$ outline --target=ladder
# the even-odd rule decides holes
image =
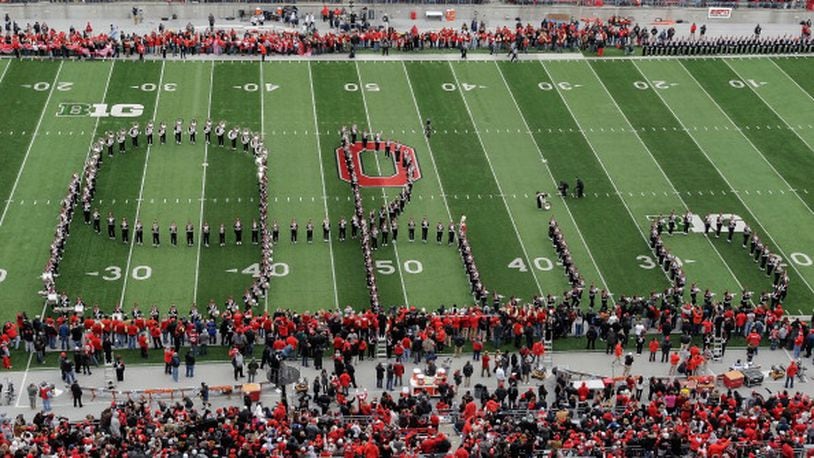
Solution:
[[[387,359],[387,352],[386,348],[387,344],[386,338],[383,336],[379,336],[377,340],[376,347],[376,359]]]
[[[544,353],[542,357],[542,364],[552,364],[553,360],[552,361],[553,349],[553,340],[549,339],[544,339],[543,343],[544,347]]]
[[[719,361],[722,359],[723,349],[723,338],[718,336],[714,336],[712,343],[712,357],[713,361]]]
[[[116,383],[116,379],[115,372],[114,368],[112,364],[104,364],[104,373],[105,387],[110,390],[115,389]]]

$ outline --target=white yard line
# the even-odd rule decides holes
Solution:
[[[400,258],[397,245],[394,241],[392,244],[396,260],[397,268],[404,298],[404,305],[408,307],[410,303],[408,299],[407,290],[404,280]],[[359,65],[357,60],[355,67],[358,79],[364,107],[368,129],[371,133],[373,130],[373,126],[371,122],[366,100],[364,85],[359,69]],[[378,174],[381,175],[381,173],[378,154],[374,154]],[[381,188],[382,195],[384,202],[388,202],[387,195],[384,187]],[[389,224],[389,216],[387,220]]]
[[[487,150],[479,132],[475,132],[484,154],[497,187],[502,197],[503,202],[512,225],[513,229],[521,248],[527,266],[533,266],[524,243],[518,229],[511,210],[506,199],[500,183],[497,177]],[[456,88],[459,88],[459,94],[464,104],[473,127],[476,127],[475,118],[473,115],[463,92],[460,92],[461,85],[458,79],[457,75],[451,62],[450,61],[449,66],[455,81]],[[534,269],[530,267],[530,271],[538,291],[541,295],[544,294]]]
[[[788,73],[780,66],[776,63],[774,59],[768,59],[769,63],[770,62],[786,77],[800,90],[802,94],[806,96],[814,102],[814,97],[806,90]]]
[[[781,121],[789,127],[791,127],[791,125],[784,117],[779,114],[769,102],[765,100],[761,94],[750,84],[744,84],[752,92],[760,98],[763,102]],[[808,148],[810,153],[814,153],[814,149],[795,129],[791,129],[795,134]],[[728,63],[726,59],[722,59],[720,60],[735,73],[741,80],[746,81],[734,67]],[[802,91],[806,96],[809,93]]]
[[[647,237],[639,225],[636,218],[623,197],[611,175],[605,166],[589,137],[584,135],[586,142],[591,149],[594,155],[621,201],[638,231],[642,237],[648,249],[650,245]],[[553,84],[564,105],[567,109],[571,117],[579,128],[583,129],[582,125],[578,118],[574,115],[573,111],[557,85]],[[542,62],[539,63],[548,78],[553,82],[555,81],[548,72]],[[664,275],[667,280],[671,281],[668,274],[663,269],[659,269]]]
[[[521,119],[525,128],[541,159],[541,163],[551,179],[553,184],[557,185],[556,179],[550,169],[536,140],[532,134],[530,128],[524,115],[518,104],[514,95],[497,61],[495,61],[495,65]],[[572,221],[582,243],[598,274],[603,287],[610,292],[610,290],[600,269],[594,258],[590,249],[571,211],[566,199],[562,199],[562,201],[571,221]]]
[[[20,179],[34,144],[38,136],[38,133],[54,91],[64,63],[63,59],[60,63],[56,73],[38,121],[19,169],[14,182],[4,209],[0,218],[0,228],[2,226],[15,193]]]
[[[197,304],[198,284],[199,280],[202,237],[202,229],[204,217],[206,181],[208,166],[208,153],[209,145],[204,141],[204,156],[202,176],[200,204],[200,211],[198,229],[196,263],[193,296],[193,304]],[[214,62],[213,60],[210,71],[207,120],[211,118],[212,94],[212,90],[214,74]]]
[[[144,164],[137,203],[134,225],[139,218],[143,199],[143,194],[147,173],[147,171],[152,145],[148,145],[146,150]],[[135,243],[135,238],[131,239],[127,260],[123,278],[123,282],[119,305],[123,306],[130,269]],[[152,119],[155,120],[159,105],[160,97],[162,90],[164,74],[166,62],[162,60],[162,63],[159,80],[156,91],[156,99]]]
[[[329,216],[327,203],[326,188],[324,169],[322,161],[321,145],[319,135],[316,136],[316,150],[320,173],[321,182],[323,198],[322,197],[324,214],[325,218]],[[329,249],[332,281],[334,297],[334,305],[336,309],[340,308],[339,303],[336,276],[332,237],[329,237]],[[308,70],[311,99],[312,111],[315,130],[318,130],[318,121],[316,108],[315,93],[314,89],[311,65],[309,61],[308,66]]]
[[[681,196],[668,176],[654,156],[652,152],[642,139],[638,132],[634,132],[634,134],[641,145],[647,153],[660,172],[665,181],[670,187],[679,200],[686,211],[689,211],[689,207]],[[600,84],[607,96],[611,101],[630,129],[636,130],[625,113],[620,107],[613,96],[609,91],[590,63],[585,63],[590,69],[595,78]],[[713,243],[707,236],[705,239],[737,284],[739,288],[743,291],[744,287]]]
[[[779,243],[777,243],[760,221],[756,214],[738,194],[738,198],[743,204],[752,214],[758,224],[762,229],[765,235],[769,237],[776,248],[787,262],[788,266],[792,268],[806,285],[810,291],[814,293],[814,289],[798,269],[796,265],[786,254]],[[682,64],[681,66],[684,70],[696,84],[732,125],[735,125],[734,121],[730,118],[729,114],[725,111],[700,83],[690,71]],[[752,141],[741,131],[743,137],[759,155],[769,167],[786,185],[790,189],[794,189],[779,172],[774,167]],[[814,212],[796,191],[795,195],[800,200],[804,207],[814,214]],[[728,186],[730,185],[725,175],[720,171],[711,159],[710,162],[724,179]]]
[[[15,403],[15,407],[20,407],[20,403],[25,393],[24,389],[28,374],[30,370],[31,364],[33,357],[33,353],[30,353],[28,358],[27,365],[22,378],[21,384],[18,388],[19,394]],[[106,81],[103,93],[103,100],[107,100],[107,95],[115,64],[115,59],[111,63],[109,72]],[[83,166],[90,154],[90,149],[96,137],[96,132],[101,118],[97,117],[92,131],[85,162],[83,162]],[[48,302],[44,301],[40,316],[44,317],[46,313]],[[36,129],[32,138],[32,144],[36,136]],[[47,108],[48,103],[46,103]]]
[[[261,61],[259,69],[260,85],[260,105],[261,110],[260,115],[261,118],[260,123],[260,134],[261,138],[265,143],[265,104],[264,100],[265,96],[264,85],[264,75],[263,68],[266,64]],[[264,296],[264,311],[268,312],[270,290],[270,286]],[[272,258],[273,256],[273,246],[272,248]],[[268,220],[264,223],[268,224]],[[268,168],[267,170],[267,177],[268,175]]]
[[[440,196],[444,204],[449,220],[453,221],[446,194],[443,187],[435,160],[433,151],[427,136],[423,134],[424,143],[427,148],[434,172],[440,191]],[[418,117],[419,128],[423,128],[424,119],[421,114],[410,78],[404,62],[402,62],[402,66],[416,113]]]

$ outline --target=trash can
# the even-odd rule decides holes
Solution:
[[[260,384],[254,383],[247,383],[242,385],[242,390],[244,394],[248,394],[252,402],[259,402],[261,393],[261,388]]]

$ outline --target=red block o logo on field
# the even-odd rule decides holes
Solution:
[[[361,161],[361,154],[365,151],[377,152],[385,150],[385,143],[380,141],[378,151],[375,147],[376,143],[368,141],[366,146],[360,141],[350,145],[349,150],[358,178],[360,187],[402,187],[408,185],[408,172],[414,182],[421,178],[421,172],[414,149],[405,145],[397,145],[402,159],[395,162],[395,151],[391,151],[391,155],[388,159],[393,161],[396,173],[389,176],[370,176],[365,173]],[[342,146],[335,150],[340,178],[344,181],[351,182],[351,175],[344,158],[344,150]],[[404,165],[403,157],[410,157],[412,166],[409,171]]]

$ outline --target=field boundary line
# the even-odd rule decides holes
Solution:
[[[404,277],[397,244],[394,240],[392,244],[394,253],[396,258],[397,268],[404,298],[404,305],[409,306],[409,302],[406,285],[404,281]],[[367,124],[369,131],[372,131],[373,129],[368,108],[364,89],[364,85],[359,68],[358,60],[354,64],[354,65],[361,90],[360,92],[362,97]],[[378,154],[374,154],[378,175],[381,175],[381,171]],[[386,204],[388,201],[386,188],[382,187],[381,192]],[[389,212],[386,219],[388,224],[390,223]]]
[[[689,207],[654,155],[630,121],[626,114],[621,108],[614,97],[610,92],[591,64],[587,63],[586,65],[591,68],[591,72],[599,83],[606,94],[611,100],[618,111],[629,127],[634,130],[634,135],[658,169],[664,179],[683,206],[686,211],[690,211]],[[743,285],[723,257],[720,252],[708,237],[705,237],[707,244],[711,247],[741,290],[744,290]],[[633,63],[639,75],[644,77],[638,67]]]
[[[776,247],[788,262],[788,266],[791,266],[813,294],[814,290],[812,286],[801,273],[794,262],[786,255],[780,244],[776,242],[771,234],[760,221],[757,217],[755,212],[738,195],[745,207],[753,216],[766,235],[770,238]],[[682,68],[702,91],[707,97],[718,109],[732,125],[736,125],[729,115],[717,102],[706,89],[684,65],[679,63]],[[770,168],[790,189],[794,189],[768,160],[759,148],[752,142],[750,138],[740,131],[740,134],[758,154]],[[796,191],[793,193],[808,210],[814,215],[814,212]],[[729,183],[725,176],[712,161],[710,161],[728,185]],[[702,149],[705,155],[707,153]]]
[[[791,126],[791,125],[786,118],[780,115],[775,109],[756,89],[749,84],[744,84],[753,93],[788,127],[803,143],[807,148],[811,154],[814,154],[814,147],[795,130]],[[746,81],[737,70],[724,59],[720,59],[724,64],[738,76],[741,80]],[[805,95],[811,96],[805,91],[800,88]],[[782,76],[787,76],[784,71]],[[795,86],[796,82],[794,82]],[[797,85],[798,89],[799,85]]]
[[[329,218],[329,212],[327,204],[327,197],[326,186],[322,156],[320,136],[316,134],[316,148],[319,167],[322,190],[322,194],[326,197],[322,199],[323,205],[324,216]],[[334,306],[338,311],[340,308],[338,294],[338,290],[336,278],[335,263],[333,248],[333,238],[329,236],[329,241],[328,245],[329,249],[331,270],[334,299]],[[313,82],[312,69],[310,62],[308,64],[309,89],[311,100],[314,128],[318,131],[318,120],[316,108],[315,94]]]
[[[50,90],[43,107],[38,121],[32,134],[32,136],[22,162],[16,176],[15,180],[9,193],[8,198],[1,216],[0,217],[0,227],[2,227],[18,186],[20,179],[28,160],[30,153],[37,138],[38,134],[40,128],[52,96],[56,87],[59,76],[63,67],[64,61],[61,61],[53,80]]]
[[[475,132],[494,179],[499,191],[516,236],[524,256],[527,265],[531,267],[533,266],[524,243],[518,229],[511,210],[506,200],[504,192],[493,167],[487,150],[479,132]],[[472,124],[473,128],[476,127],[475,119],[472,113],[464,93],[460,90],[461,86],[453,65],[449,61],[449,67],[455,81],[456,88],[459,88],[458,93],[465,106],[469,119]],[[534,269],[530,268],[530,272],[540,295],[544,294],[543,290]]]
[[[769,61],[802,92],[810,99],[814,102],[814,96],[809,91],[804,88],[787,72],[773,59],[768,59]]]
[[[208,166],[208,157],[209,143],[204,141],[204,157],[201,189],[200,208],[199,223],[197,227],[198,231],[195,276],[193,291],[193,304],[197,304],[198,284],[199,280],[202,236],[202,229],[204,218],[206,181]],[[209,92],[208,98],[207,123],[211,117],[212,95],[213,90],[214,70],[215,63],[213,60],[210,71]]]
[[[525,116],[520,108],[512,91],[497,61],[495,61],[495,65],[502,80],[519,115],[523,122],[525,129],[536,149],[540,158],[540,163],[547,172],[553,183],[556,187],[557,183],[556,180],[545,160],[543,153],[535,137],[531,134],[531,130]],[[610,293],[611,292],[599,267],[594,258],[590,248],[585,240],[576,220],[573,215],[565,198],[562,201],[571,221],[572,221],[582,243],[585,247],[588,255],[598,274],[603,287]]]
[[[648,239],[638,223],[636,218],[632,212],[610,173],[605,166],[597,151],[589,137],[583,132],[583,137],[597,160],[626,210],[628,214],[648,248],[648,253],[650,252]],[[582,124],[574,114],[566,99],[562,94],[558,86],[554,84],[555,89],[560,98],[567,109],[571,117],[579,128],[584,131]],[[553,83],[555,80],[541,61],[540,66],[542,67],[545,74]],[[668,274],[663,269],[659,269],[668,281],[671,281]]]
[[[34,353],[33,352],[29,354],[28,361],[20,385],[19,394],[15,403],[16,408],[20,408],[20,402],[24,393],[23,388],[25,385],[30,368]],[[111,63],[109,72],[106,81],[103,93],[103,101],[107,99],[107,95],[109,90],[109,86],[115,65],[115,60]],[[97,117],[93,129],[90,133],[91,135],[91,139],[89,143],[89,149],[86,155],[86,162],[90,154],[90,149],[96,137],[96,134],[101,118]],[[48,301],[43,301],[43,307],[40,316],[44,317],[47,310]],[[32,140],[36,137],[36,129]],[[46,103],[46,108],[42,109],[45,111],[47,107],[48,103]],[[80,178],[84,179],[84,175]]]
[[[145,156],[144,163],[136,209],[135,219],[134,223],[139,220],[140,213],[143,200],[143,194],[152,145],[147,145]],[[133,252],[135,245],[135,237],[130,241],[130,245],[123,278],[122,292],[120,297],[119,304],[124,307],[123,303],[125,298],[127,283],[129,276]],[[155,119],[157,114],[162,90],[166,62],[162,61],[161,69],[159,79],[159,83],[156,90],[156,96],[152,119]]]

